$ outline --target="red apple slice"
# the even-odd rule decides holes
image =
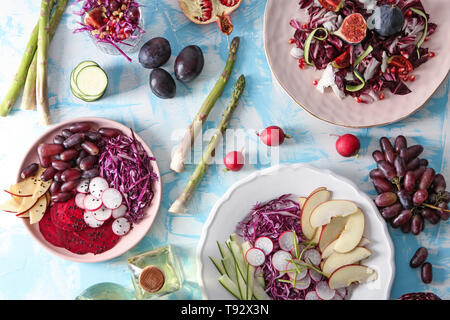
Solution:
[[[336,239],[328,245],[322,253],[322,254],[321,258],[324,260],[328,258],[329,256],[335,252],[334,247],[335,243],[336,245]],[[368,238],[362,237],[360,242],[358,243],[358,247],[363,247],[371,242],[367,239]]]
[[[313,211],[310,215],[310,225],[314,228],[324,225],[329,224],[331,220],[331,218],[341,216],[339,217],[344,217],[356,212],[358,209],[357,205],[353,202],[348,200],[328,200],[330,201],[325,201],[316,206]]]
[[[302,231],[306,238],[309,240],[313,239],[317,227],[313,227],[310,222],[310,218],[313,211],[316,207],[323,203],[327,201],[331,198],[331,192],[322,187],[315,190],[309,195],[304,204],[301,215],[301,223]]]
[[[346,265],[334,271],[331,275],[328,281],[329,287],[332,289],[338,289],[342,288],[347,287],[353,283],[365,283],[369,282],[374,281],[378,278],[378,276],[375,270],[369,267],[362,265]]]
[[[358,208],[357,212],[348,216],[344,229],[334,245],[334,249],[336,252],[345,253],[350,251],[354,249],[358,244],[361,241],[365,226],[365,218],[363,212]]]
[[[45,213],[48,205],[47,199],[46,195],[43,195],[36,203],[33,207],[28,210],[29,218],[30,218],[29,223],[32,224],[38,223],[41,220]]]
[[[332,217],[330,223],[324,226],[323,226],[318,245],[321,252],[323,252],[328,245],[333,241],[336,240],[344,229],[346,222],[347,218],[345,217],[338,217]]]
[[[302,209],[304,205],[305,201],[306,203],[307,198],[305,197],[300,197],[299,199],[299,203],[300,209]]]
[[[35,192],[40,186],[40,184],[44,182],[40,178],[42,174],[46,169],[40,166],[39,167],[35,175],[27,178],[13,185],[7,190],[4,190],[14,196],[19,197],[29,197],[33,196]]]
[[[322,268],[323,273],[328,277],[336,270],[345,265],[355,264],[365,259],[371,255],[371,251],[363,247],[356,247],[356,248],[346,253],[341,253],[335,252],[330,255],[325,261]]]

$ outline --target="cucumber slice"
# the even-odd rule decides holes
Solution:
[[[230,239],[226,241],[226,243],[230,250],[232,254],[238,269],[244,279],[248,278],[247,277],[247,269],[245,265],[245,261],[244,256],[242,252],[241,247],[237,242]]]
[[[240,294],[241,300],[246,300],[247,290],[247,286],[245,280],[243,276],[238,269],[238,265],[236,263],[235,268],[236,268],[237,280],[238,287]]]
[[[213,257],[209,257],[211,261],[217,269],[221,275],[222,275],[226,274],[224,266],[222,263],[222,261],[218,259]]]
[[[226,275],[222,275],[218,280],[221,285],[236,298],[239,299],[241,299],[239,289],[236,283],[235,283]]]
[[[247,287],[246,298],[247,300],[251,300],[253,296],[253,292],[255,276],[254,277],[255,271],[255,267],[250,265],[251,264],[247,264]]]
[[[71,73],[70,80],[70,88],[73,95],[79,99],[84,100],[82,101],[90,102],[98,100],[98,99],[104,94],[91,96],[83,94],[79,89],[76,84],[75,80],[79,73],[82,69],[88,66],[94,66],[99,67],[97,63],[93,61],[83,61],[76,66]]]
[[[271,300],[270,296],[266,293],[264,289],[259,283],[255,283],[253,289],[253,296],[254,296],[256,300]]]
[[[236,277],[235,268],[234,263],[235,265],[234,259],[232,255],[227,246],[222,245],[220,242],[217,242],[219,249],[223,258],[222,259],[222,264],[224,268],[225,272],[232,281],[236,281]]]
[[[79,71],[75,78],[75,83],[82,96],[92,96],[94,97],[103,95],[107,87],[108,83],[108,79],[106,73],[100,67],[96,66],[86,66]]]

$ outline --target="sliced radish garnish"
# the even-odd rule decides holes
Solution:
[[[322,280],[322,275],[318,272],[312,269],[309,269],[309,274],[313,281],[318,282]]]
[[[86,194],[82,193],[77,193],[75,197],[75,203],[77,207],[81,209],[85,209],[84,204],[84,200],[86,196]]]
[[[296,271],[295,264],[292,262],[288,262],[286,266],[286,271],[288,275],[291,280],[294,280],[294,276],[296,279],[296,281],[298,281],[304,278],[308,273],[308,269],[306,268],[302,269],[300,272]],[[291,271],[288,271],[289,270]],[[292,271],[293,270],[295,271]]]
[[[275,269],[279,271],[285,271],[286,265],[292,258],[291,254],[289,252],[282,250],[278,250],[280,251],[275,252],[272,257],[272,264]]]
[[[256,239],[255,243],[255,247],[261,249],[264,253],[266,255],[270,254],[273,250],[274,246],[273,242],[269,237],[263,236]]]
[[[91,194],[88,194],[84,199],[84,208],[89,211],[94,211],[102,207],[102,201]]]
[[[347,294],[347,290],[344,286],[343,288],[336,289],[337,294],[343,298],[345,298],[345,297]]]
[[[76,190],[78,193],[82,193],[85,194],[89,193],[89,186],[90,180],[88,179],[83,179],[78,185]]]
[[[116,219],[124,216],[128,210],[127,206],[124,204],[123,204],[116,209],[112,210],[112,217]]]
[[[104,178],[100,177],[96,177],[91,180],[89,184],[89,192],[95,197],[99,199],[100,199],[104,191],[109,188],[109,184],[108,183]]]
[[[85,211],[84,214],[84,220],[87,225],[92,228],[97,228],[103,225],[104,222],[99,220],[95,219],[91,211]]]
[[[108,208],[112,209],[116,209],[119,208],[122,203],[122,194],[117,190],[113,188],[109,188],[105,190],[104,191],[101,197],[104,205]]]
[[[319,251],[315,249],[309,249],[305,251],[303,256],[302,258],[305,262],[310,263],[311,263],[316,266],[320,264],[321,260],[321,255]]]
[[[327,281],[321,281],[316,284],[315,290],[320,299],[325,300],[330,300],[335,296],[336,292],[335,290],[330,288]]]
[[[131,228],[131,225],[128,219],[124,217],[120,217],[120,218],[115,219],[112,224],[112,231],[117,235],[122,236],[128,233]]]
[[[245,255],[246,261],[251,265],[256,267],[261,265],[264,263],[265,259],[265,255],[263,251],[263,250],[260,249],[255,247],[253,248],[248,249]]]
[[[304,245],[300,244],[298,246],[298,254],[300,255],[304,249],[305,247]],[[293,247],[290,252],[293,257],[298,258],[296,252],[295,247]]]
[[[305,296],[305,300],[320,300],[320,299],[316,293],[315,291],[309,291]]]
[[[94,218],[100,221],[105,221],[110,218],[112,214],[112,210],[108,208],[106,208],[103,204],[100,208],[94,211],[92,211]]]
[[[295,288],[299,290],[304,290],[308,288],[311,284],[311,278],[307,275],[301,280],[297,282],[296,283]]]
[[[291,251],[294,247],[295,246],[294,241],[294,233],[291,231],[286,231],[281,234],[278,240],[279,241],[279,245],[281,249],[287,251]]]

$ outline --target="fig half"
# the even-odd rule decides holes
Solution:
[[[338,30],[334,34],[338,36],[347,42],[352,44],[356,44],[361,42],[366,37],[367,29],[367,24],[363,16],[359,13],[353,13],[348,16],[344,19],[342,24]]]
[[[230,14],[240,6],[242,0],[178,0],[180,8],[188,19],[197,24],[209,24],[215,22],[217,23],[222,33],[229,35],[233,30],[233,25],[230,16]]]

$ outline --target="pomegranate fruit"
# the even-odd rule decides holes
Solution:
[[[188,19],[197,24],[209,24],[215,22],[217,23],[222,33],[229,35],[233,30],[233,25],[230,16],[231,13],[238,8],[242,1],[243,0],[178,0],[180,8]]]
[[[346,17],[343,22],[341,26],[334,34],[338,36],[349,43],[355,44],[361,42],[366,37],[367,29],[367,24],[363,16],[359,13],[353,13]]]
[[[343,7],[343,1],[341,0],[319,0],[319,3],[326,9],[330,11],[337,12]]]

